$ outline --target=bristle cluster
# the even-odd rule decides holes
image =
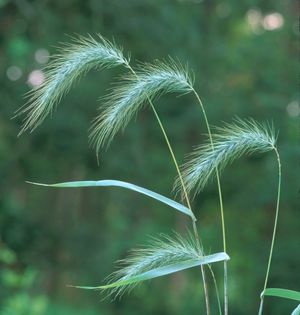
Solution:
[[[119,261],[119,270],[115,272],[107,278],[108,283],[112,283],[117,281],[121,282],[156,268],[162,267],[184,261],[187,261],[193,259],[198,259],[203,257],[203,253],[197,247],[195,239],[191,234],[186,238],[176,234],[175,239],[168,236],[164,236],[160,238],[153,239],[149,247],[147,248],[138,249],[131,251],[130,255],[126,259]],[[109,295],[113,294],[116,297],[122,295],[125,291],[133,288],[138,283],[127,285],[122,285],[118,287],[109,288]]]
[[[127,74],[122,79],[117,87],[113,89],[108,97],[105,98],[104,109],[94,121],[91,129],[90,140],[95,145],[97,152],[103,146],[108,145],[118,131],[124,129],[128,123],[148,99],[152,100],[160,95],[172,92],[183,93],[187,93],[191,91],[192,87],[192,83],[186,70],[172,61],[168,63],[164,62],[157,62],[154,64],[145,64],[141,65],[136,73]]]
[[[216,174],[216,168],[220,172],[225,168],[227,164],[246,154],[267,152],[275,148],[276,138],[274,132],[273,127],[267,124],[263,125],[258,123],[253,120],[247,120],[245,121],[238,119],[232,124],[227,124],[221,128],[217,128],[217,133],[212,135],[213,141],[213,147],[210,141],[196,148],[194,152],[188,156],[187,162],[182,167],[182,176],[188,192],[189,194],[194,188],[196,193],[200,192],[205,186],[209,180],[213,178]],[[181,181],[176,178],[174,189],[177,191],[181,189]]]
[[[121,49],[114,44],[100,36],[96,39],[91,37],[74,39],[72,44],[66,45],[62,48],[62,52],[45,68],[45,81],[36,89],[32,90],[29,94],[29,100],[25,106],[20,110],[18,114],[26,114],[20,134],[26,130],[32,130],[42,123],[46,116],[53,111],[54,107],[69,90],[75,81],[83,74],[93,68],[111,68],[123,64],[128,66],[128,61],[124,56]]]

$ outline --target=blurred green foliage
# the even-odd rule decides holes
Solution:
[[[148,61],[171,56],[189,64],[195,75],[195,85],[203,99],[211,122],[215,125],[231,120],[233,116],[252,117],[258,120],[271,120],[280,132],[278,139],[283,165],[283,188],[280,221],[269,286],[299,290],[300,228],[298,196],[299,180],[299,105],[296,82],[297,66],[297,1],[279,1],[249,0],[245,1],[189,0],[125,0],[62,0],[1,0],[0,5],[0,70],[1,74],[0,159],[0,315],[123,314],[198,314],[204,310],[199,271],[195,270],[171,277],[146,283],[121,300],[100,302],[99,294],[66,288],[66,284],[98,285],[113,268],[112,262],[123,257],[130,248],[146,242],[148,236],[173,230],[184,231],[187,225],[184,217],[155,202],[126,191],[111,189],[56,190],[28,185],[25,180],[53,183],[59,181],[113,178],[132,182],[170,196],[175,171],[156,122],[150,110],[145,109],[114,142],[108,151],[102,153],[99,168],[94,153],[88,146],[87,130],[100,102],[96,100],[105,94],[111,83],[123,71],[119,69],[90,73],[65,97],[52,117],[34,132],[17,138],[22,118],[10,120],[14,113],[24,102],[23,96],[29,89],[28,83],[33,71],[42,69],[47,58],[47,50],[51,55],[58,52],[58,43],[70,41],[68,35],[100,33],[110,39],[114,37],[132,56],[132,60]],[[229,275],[231,314],[252,314],[256,312],[266,266],[275,208],[276,178],[276,159],[271,155],[253,157],[236,162],[223,173],[223,183],[229,247],[228,252],[231,257]],[[182,163],[184,155],[204,139],[205,128],[201,114],[192,96],[175,97],[169,94],[158,101],[156,106],[165,123],[179,159]],[[215,185],[211,184],[194,202],[204,247],[208,253],[221,250],[220,220]],[[286,314],[294,307],[293,303],[268,298],[265,309],[266,314]]]

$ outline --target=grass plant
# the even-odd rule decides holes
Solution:
[[[267,124],[259,123],[252,119],[244,120],[238,119],[212,131],[202,100],[194,87],[194,82],[187,68],[171,59],[149,63],[140,63],[136,68],[131,66],[129,58],[125,57],[121,49],[101,36],[94,38],[90,36],[86,38],[73,39],[72,45],[66,45],[45,70],[46,80],[41,86],[29,93],[29,100],[18,114],[26,115],[20,134],[27,130],[34,130],[49,115],[78,78],[90,69],[99,68],[110,68],[122,65],[127,69],[127,73],[121,77],[108,95],[103,98],[100,112],[91,124],[90,141],[95,148],[98,155],[102,148],[106,148],[120,130],[124,130],[132,118],[147,104],[151,107],[165,141],[177,173],[177,178],[174,185],[175,190],[181,193],[183,204],[142,187],[129,183],[113,180],[68,182],[48,185],[43,183],[38,185],[67,188],[98,186],[117,186],[129,189],[155,199],[188,216],[191,220],[191,232],[187,236],[179,235],[156,238],[150,242],[150,246],[133,251],[130,256],[119,263],[119,270],[107,278],[106,284],[92,287],[76,286],[80,288],[106,291],[108,295],[119,296],[127,289],[132,289],[140,282],[194,267],[200,266],[201,270],[205,296],[206,314],[210,315],[211,311],[206,271],[208,269],[213,277],[218,296],[217,284],[211,264],[224,261],[224,274],[223,313],[218,299],[220,314],[228,315],[227,263],[229,259],[227,252],[225,223],[222,190],[220,176],[223,169],[235,160],[247,154],[265,153],[269,151],[275,152],[278,165],[278,189],[273,230],[269,255],[261,298],[259,314],[263,313],[264,297],[271,294],[286,298],[291,296],[299,301],[299,293],[284,292],[280,289],[267,289],[270,272],[279,214],[281,182],[281,165],[274,128]],[[158,97],[167,93],[181,94],[192,93],[197,100],[203,115],[208,134],[207,142],[198,146],[194,152],[189,155],[185,164],[180,168],[162,121],[153,104]],[[196,196],[205,188],[208,182],[214,178],[217,180],[223,239],[223,252],[205,255],[196,223],[197,220],[191,206],[190,194]]]

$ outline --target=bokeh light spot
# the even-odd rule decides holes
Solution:
[[[293,101],[287,105],[286,109],[289,116],[294,117],[295,117],[299,116],[300,112],[300,107],[299,102],[295,100],[296,101]]]
[[[28,77],[28,84],[32,86],[33,87],[37,87],[44,83],[45,77],[44,73],[40,70],[35,70],[31,72]]]
[[[39,49],[35,52],[35,59],[38,63],[43,64],[47,63],[49,61],[49,57],[50,55],[48,51],[48,50],[41,48]]]
[[[282,15],[280,13],[274,12],[276,13],[269,14],[265,16],[264,15],[263,24],[264,29],[270,31],[278,29],[282,27],[284,23],[284,19]]]
[[[11,66],[7,68],[6,74],[9,80],[14,81],[15,81],[21,78],[22,74],[22,71],[20,67],[15,66]]]

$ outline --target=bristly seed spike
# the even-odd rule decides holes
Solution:
[[[140,64],[136,73],[130,73],[123,76],[119,83],[105,99],[102,112],[99,115],[93,122],[90,134],[90,140],[98,152],[100,148],[108,146],[117,132],[124,129],[129,122],[149,99],[152,100],[164,94],[169,93],[176,92],[181,94],[185,94],[191,92],[192,82],[186,69],[179,64],[174,62],[175,61],[169,58],[168,62],[164,61],[157,61],[153,64],[148,63]]]
[[[200,192],[205,186],[215,175],[215,169],[221,172],[229,163],[243,155],[257,152],[263,153],[274,149],[276,141],[275,131],[273,125],[268,123],[264,124],[259,123],[252,119],[244,120],[237,118],[232,124],[225,123],[223,127],[215,127],[216,133],[212,135],[213,139],[214,147],[208,142],[196,148],[194,152],[189,155],[187,161],[182,167],[182,174],[184,182],[189,193],[195,188],[195,194]],[[176,179],[174,188],[177,192],[181,186],[180,180]]]
[[[39,87],[34,89],[28,94],[29,100],[17,113],[16,116],[22,114],[26,115],[20,134],[27,130],[33,130],[41,124],[47,115],[51,114],[61,99],[69,90],[79,77],[93,68],[111,68],[123,64],[127,65],[128,61],[124,56],[121,49],[117,47],[114,43],[107,40],[100,35],[97,36],[98,41],[90,35],[86,37],[79,36],[76,38],[72,37],[72,43],[67,45],[62,45],[62,52],[56,55],[49,64],[44,68],[45,74],[45,81]]]

